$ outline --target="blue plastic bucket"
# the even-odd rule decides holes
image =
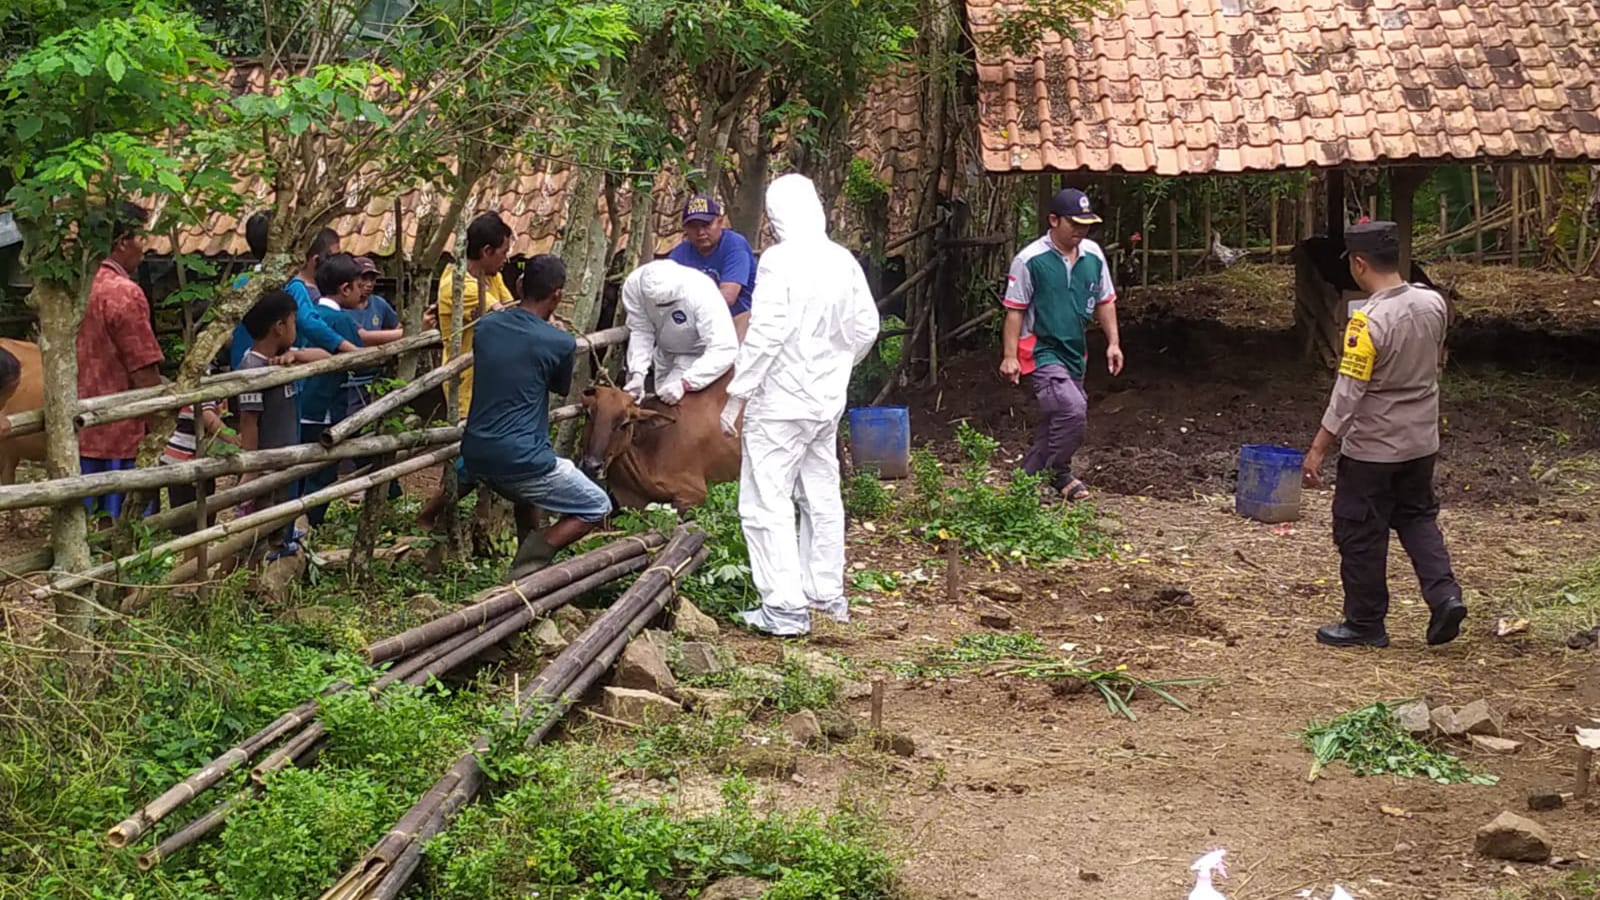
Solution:
[[[1301,451],[1275,445],[1245,445],[1240,448],[1236,489],[1236,511],[1239,515],[1266,523],[1288,522],[1299,519],[1304,455]]]
[[[909,412],[906,407],[867,407],[848,410],[849,441],[852,460],[858,470],[875,469],[881,478],[905,478],[909,472],[910,440]]]

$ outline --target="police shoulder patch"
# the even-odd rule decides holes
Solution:
[[[1376,350],[1371,337],[1367,314],[1358,310],[1353,315],[1346,329],[1341,363],[1339,368],[1340,374],[1365,382],[1371,379],[1375,363]]]
[[[687,321],[687,314],[681,310],[673,310],[671,314],[671,318],[673,322],[679,325],[684,325]]]

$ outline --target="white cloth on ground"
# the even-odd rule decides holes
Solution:
[[[849,618],[843,590],[844,520],[836,450],[837,425],[843,413],[851,370],[869,351],[878,334],[879,317],[860,265],[846,249],[828,239],[822,206],[809,179],[788,174],[767,188],[767,213],[779,240],[761,256],[748,332],[738,354],[727,413],[744,409],[740,513],[751,559],[752,575],[762,600],[761,608],[744,614],[749,625],[782,636],[808,632],[810,610],[816,608],[843,622]],[[794,499],[801,502],[801,522],[796,534]]]
[[[739,344],[726,301],[716,286],[702,273],[669,260],[655,260],[637,268],[623,281],[622,302],[630,336],[627,353],[627,367],[630,383],[654,369],[657,392],[666,384],[681,381],[689,391],[700,391],[722,377],[733,364]]]

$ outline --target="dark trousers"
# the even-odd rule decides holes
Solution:
[[[339,463],[333,462],[297,482],[299,487],[298,496],[304,496],[331,486],[338,478]],[[315,424],[302,422],[300,426],[300,438],[303,443],[318,443],[323,432],[331,425],[323,424]],[[307,510],[308,523],[314,528],[320,526],[325,519],[328,506],[324,503]]]
[[[1334,540],[1340,552],[1345,621],[1355,629],[1382,631],[1390,600],[1387,577],[1389,530],[1394,529],[1416,572],[1424,599],[1431,609],[1462,596],[1436,516],[1440,507],[1432,487],[1436,455],[1401,463],[1373,463],[1340,457],[1332,509]]]

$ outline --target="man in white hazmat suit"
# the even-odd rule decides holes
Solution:
[[[630,335],[627,353],[628,378],[623,388],[639,400],[644,399],[646,374],[654,367],[656,396],[667,405],[676,405],[685,393],[702,390],[722,377],[733,364],[739,344],[726,301],[715,284],[698,271],[669,260],[658,260],[639,267],[624,280],[621,298]]]
[[[761,254],[748,331],[740,349],[721,422],[723,433],[733,435],[744,412],[739,509],[761,607],[741,614],[750,626],[776,636],[808,634],[812,608],[842,622],[849,620],[844,589],[844,516],[835,441],[853,366],[864,358],[877,338],[880,318],[861,268],[849,251],[828,239],[823,209],[810,179],[791,173],[775,180],[766,192],[766,213],[779,242]],[[795,500],[800,504],[799,530],[796,535]]]

